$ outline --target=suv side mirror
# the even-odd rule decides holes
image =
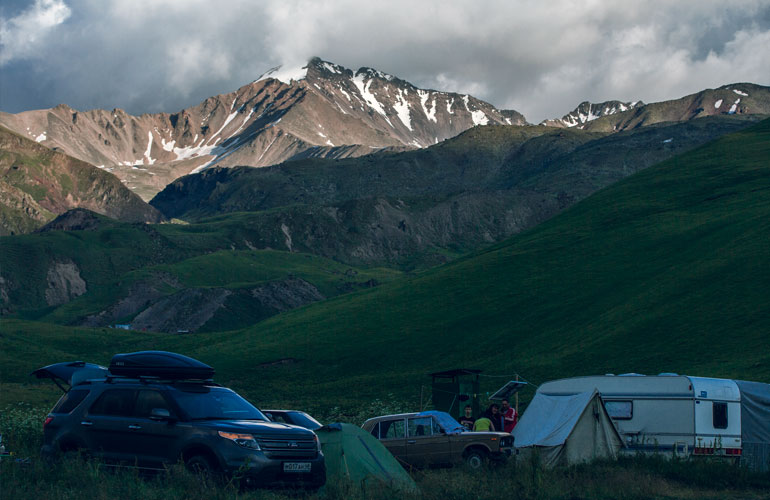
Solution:
[[[153,408],[150,413],[150,420],[156,420],[163,421],[161,420],[171,421],[172,418],[168,409],[162,408]]]

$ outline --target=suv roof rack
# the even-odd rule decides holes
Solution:
[[[174,377],[144,376],[127,376],[109,374],[103,378],[105,383],[111,383],[109,384],[124,382],[148,384],[190,384],[203,385],[222,386],[212,380],[214,379],[199,379],[197,378],[189,379]],[[89,380],[85,382],[92,382]]]
[[[215,372],[212,367],[192,358],[180,354],[164,351],[140,351],[132,353],[117,354],[112,358],[109,368],[110,376],[116,376],[148,380],[152,379],[174,381],[178,380],[195,381],[210,381]]]

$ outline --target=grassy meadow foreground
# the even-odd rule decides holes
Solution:
[[[303,408],[324,421],[341,420],[359,423],[373,415],[417,408],[429,400],[429,372],[458,367],[483,368],[482,392],[495,390],[517,372],[534,384],[560,377],[588,374],[674,372],[770,382],[770,204],[770,119],[765,121],[640,172],[597,193],[536,228],[445,265],[409,275],[372,271],[384,283],[285,312],[248,327],[178,336],[168,334],[67,326],[29,317],[3,320],[0,356],[0,404],[4,437],[20,453],[34,456],[44,413],[60,395],[56,388],[28,378],[29,372],[45,364],[76,359],[106,364],[114,353],[148,349],[172,350],[197,358],[217,368],[216,380],[239,391],[259,407]],[[425,498],[768,498],[770,479],[721,464],[633,459],[619,462],[545,471],[526,463],[484,473],[440,471],[416,474]],[[68,461],[48,470],[35,460],[26,468],[2,462],[3,489],[10,488],[13,498],[221,498],[242,495],[235,490],[200,486],[182,471],[138,482],[131,472],[107,473],[97,464]],[[342,485],[329,485],[330,498],[394,498],[391,491],[350,492]],[[184,278],[186,272],[211,263],[190,261],[163,269]],[[246,492],[244,498],[277,496],[275,492]],[[248,263],[247,253],[234,253],[232,259]],[[524,402],[534,394],[531,387],[521,394]],[[64,233],[49,238],[78,238]],[[229,284],[239,276],[222,277]]]

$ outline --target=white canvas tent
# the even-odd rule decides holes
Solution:
[[[567,465],[601,458],[616,458],[623,443],[606,410],[597,390],[595,390],[568,396],[550,396],[537,393],[512,433],[515,439],[514,444],[521,454],[525,455],[536,452],[546,466]]]

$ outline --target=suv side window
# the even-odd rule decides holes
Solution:
[[[118,416],[131,416],[133,412],[134,398],[135,391],[130,389],[109,389],[102,394],[90,408],[89,413],[97,415]]]
[[[86,389],[72,389],[62,396],[62,397],[52,411],[52,413],[62,413],[69,414],[83,401],[90,391]]]
[[[410,418],[408,421],[408,433],[409,437],[414,437],[431,436],[432,432],[432,417],[420,417],[418,418]]]
[[[398,419],[396,420],[388,420],[380,422],[380,439],[393,439],[404,438],[405,436],[404,419]]]
[[[157,408],[169,410],[170,415],[174,413],[164,397],[159,391],[153,390],[140,390],[137,395],[134,413],[135,416],[145,418],[149,418],[152,410]]]

